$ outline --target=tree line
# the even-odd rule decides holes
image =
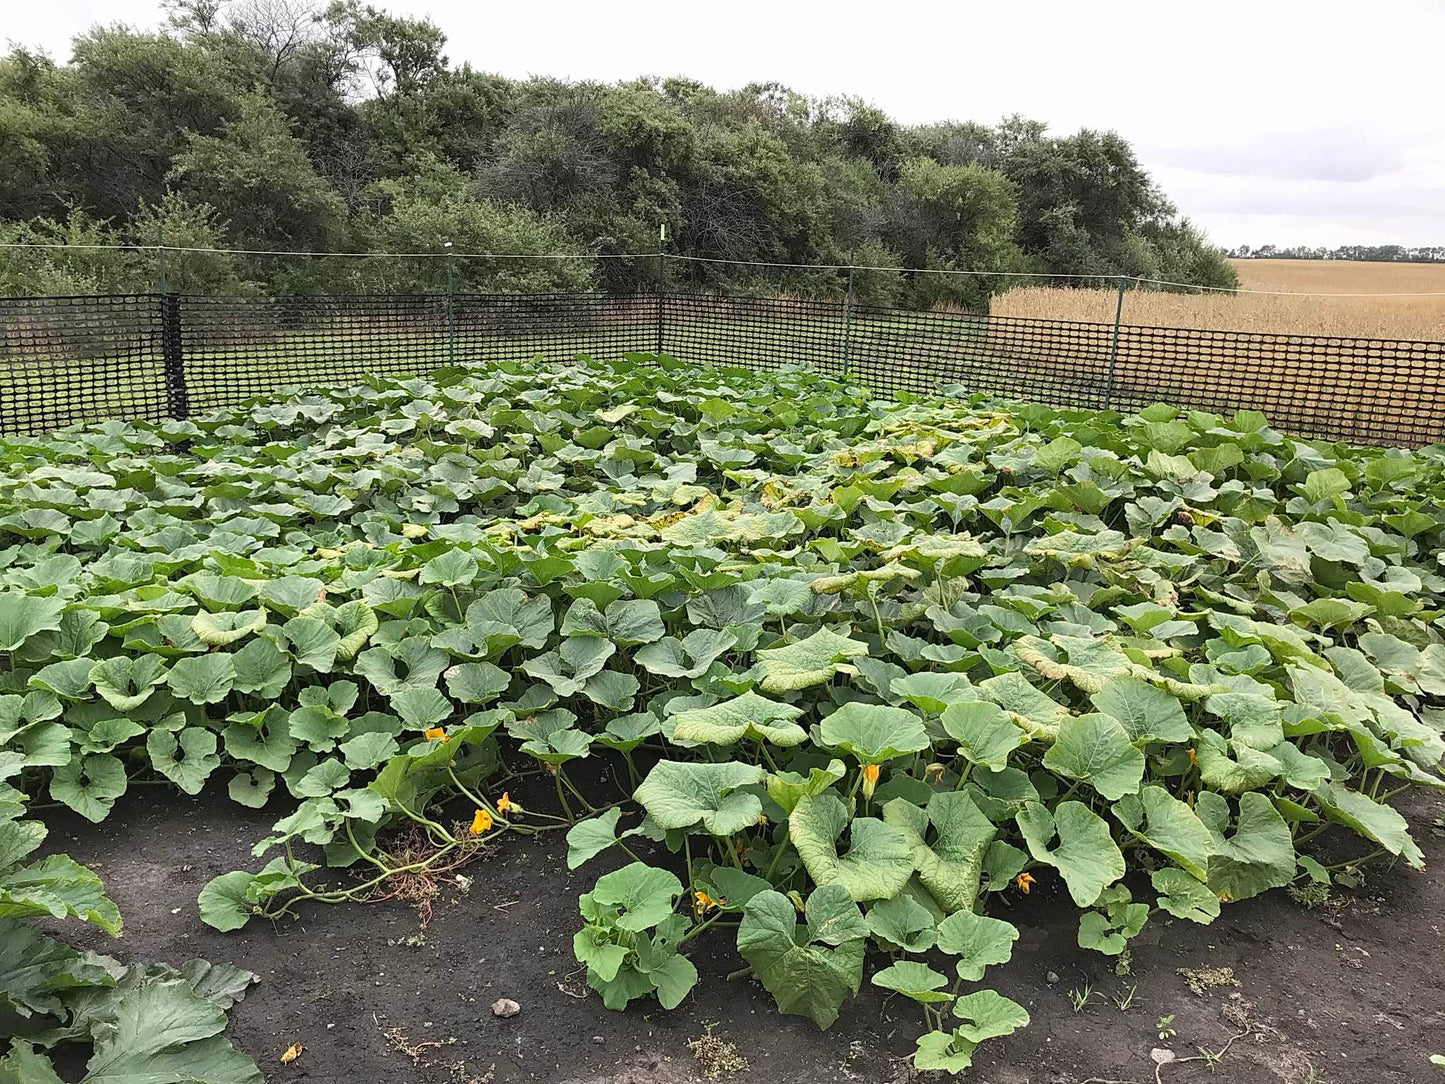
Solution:
[[[1293,246],[1281,247],[1267,244],[1257,247],[1242,245],[1228,253],[1231,258],[1252,259],[1338,260],[1380,262],[1419,262],[1428,263],[1445,262],[1445,246],[1357,245],[1348,245],[1331,248],[1320,246]]]
[[[0,242],[138,246],[134,251],[0,249],[0,293],[87,293],[156,289],[160,242],[170,248],[426,253],[451,242],[456,253],[580,254],[607,259],[503,261],[458,257],[449,269],[456,290],[626,290],[656,286],[659,261],[631,257],[656,250],[664,227],[669,252],[730,263],[668,263],[666,287],[837,295],[843,280],[837,271],[763,269],[749,263],[835,264],[1080,276],[1119,275],[1232,288],[1238,281],[1223,253],[1177,213],[1119,134],[1087,130],[1059,137],[1032,119],[904,125],[857,97],[812,98],[773,83],[722,92],[688,79],[640,79],[612,84],[505,78],[447,60],[445,34],[434,24],[347,0],[320,7],[298,0],[171,0],[162,32],[99,25],[76,38],[68,62],[19,46],[0,60]],[[292,258],[192,251],[165,257],[166,287],[194,292],[432,291],[446,288],[444,260]],[[917,306],[985,304],[990,293],[1018,279],[881,272],[858,271],[854,286],[864,302]]]

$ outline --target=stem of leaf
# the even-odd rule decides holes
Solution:
[[[592,805],[580,792],[559,767],[558,776],[565,785],[589,813],[596,815],[600,810]]]
[[[1349,867],[1356,867],[1372,859],[1389,853],[1385,848],[1379,847],[1358,858],[1324,866],[1326,870],[1332,871]]]
[[[764,879],[771,882],[776,867],[787,846],[786,840],[778,844],[764,874]]]
[[[742,871],[743,867],[732,836],[723,837],[723,838],[733,863],[738,870]]]
[[[569,824],[576,824],[576,818],[568,802],[562,786],[560,768],[553,775],[556,792],[560,805],[564,812],[566,819]]]
[[[389,873],[389,868],[381,861],[361,848],[355,836],[351,818],[347,818],[344,822],[345,831],[348,839],[358,856],[380,869]]]

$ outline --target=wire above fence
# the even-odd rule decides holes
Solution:
[[[307,250],[285,250],[134,244],[93,244],[58,242],[0,242],[0,249],[51,251],[60,250],[125,252],[139,254],[171,253],[245,256],[356,259],[464,259],[562,261],[662,261],[799,271],[882,272],[904,275],[927,275],[1100,283],[1100,288],[1155,287],[1231,295],[1336,298],[1418,298],[1445,297],[1445,291],[1344,292],[1268,290],[1245,287],[1225,287],[1119,274],[904,267],[870,264],[781,262],[709,257],[662,251],[635,253],[508,253],[455,251],[445,248],[433,251],[399,252],[355,252]]]

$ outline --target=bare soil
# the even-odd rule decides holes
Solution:
[[[199,797],[131,792],[102,826],[52,813],[49,845],[97,868],[126,919],[123,940],[90,934],[85,945],[127,960],[225,959],[256,972],[262,980],[232,1013],[231,1038],[275,1081],[477,1084],[536,1081],[600,1084],[676,1084],[706,1080],[814,1082],[910,1080],[907,1057],[921,1027],[911,1004],[866,986],[827,1033],[777,1012],[766,992],[747,979],[725,979],[742,965],[726,931],[701,939],[692,955],[704,979],[673,1013],[638,1002],[626,1013],[608,1012],[588,989],[571,953],[579,893],[620,860],[605,855],[569,874],[561,832],[507,843],[465,870],[470,888],[444,883],[424,930],[414,907],[403,901],[306,908],[296,920],[221,935],[200,923],[194,898],[209,877],[254,864],[248,850],[283,810],[246,811],[210,789]],[[1439,1078],[1427,1055],[1445,1049],[1445,877],[1396,867],[1374,867],[1364,888],[1309,911],[1280,891],[1232,906],[1209,928],[1156,914],[1133,944],[1131,973],[1118,977],[1110,960],[1076,947],[1076,911],[1046,878],[1006,916],[1023,931],[1010,964],[990,970],[989,985],[1027,1007],[1033,1024],[1009,1038],[987,1042],[964,1080],[1001,1084],[1148,1084],[1156,1080],[1155,1048],[1172,1050],[1178,1060],[1161,1068],[1157,1079],[1172,1084],[1217,1080],[1239,1084],[1408,1084]],[[1444,800],[1430,793],[1406,809],[1431,865],[1445,861]],[[503,996],[521,1005],[517,1016],[499,1020],[489,1006]],[[278,1056],[297,1041],[305,1052],[284,1066]],[[1199,1053],[1226,1047],[1215,1068]],[[1174,1034],[1160,1038],[1158,1020],[1165,1015]],[[1340,858],[1368,849],[1354,839]]]

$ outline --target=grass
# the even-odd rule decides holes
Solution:
[[[1335,297],[1271,296],[1267,294],[1192,294],[1129,290],[1124,298],[1123,323],[1132,325],[1424,341],[1445,341],[1445,264],[1406,264],[1341,261],[1233,260],[1245,289],[1288,293],[1359,294],[1440,293],[1422,297]],[[1096,290],[1030,287],[1005,292],[993,298],[992,315],[1112,323],[1117,297],[1114,288]]]

